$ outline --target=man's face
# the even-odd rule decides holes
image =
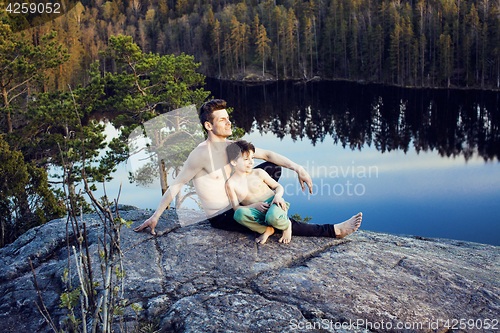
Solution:
[[[208,129],[211,130],[214,135],[226,138],[232,134],[231,123],[227,112],[224,108],[223,110],[218,110],[213,112],[213,116],[214,116],[212,124],[208,124],[210,125]]]
[[[232,162],[232,164],[235,168],[237,170],[241,172],[251,172],[254,165],[254,151],[250,151],[245,153],[239,155],[239,156],[236,160]]]

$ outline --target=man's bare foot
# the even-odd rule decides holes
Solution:
[[[157,224],[158,221],[156,220],[152,217],[151,217],[148,219],[143,223],[139,226],[133,229],[136,232],[138,232],[148,227],[152,230],[150,231],[152,235],[156,235],[155,228]]]
[[[283,231],[282,237],[278,240],[280,241],[278,242],[286,244],[290,243],[292,235],[292,225],[290,221],[289,226],[289,227]]]
[[[266,231],[258,237],[255,239],[256,243],[263,244],[265,244],[269,236],[272,236],[270,235],[274,234],[274,228],[270,227],[267,227]]]
[[[360,227],[362,219],[362,214],[361,212],[349,219],[341,223],[337,224],[334,225],[335,232],[337,237],[335,238],[342,238],[354,232]]]

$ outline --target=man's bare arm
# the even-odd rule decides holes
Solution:
[[[156,234],[154,230],[161,215],[167,207],[172,201],[181,189],[183,185],[193,178],[203,167],[203,158],[200,152],[196,148],[189,156],[181,170],[175,179],[174,179],[172,184],[164,194],[157,208],[152,216],[139,226],[133,229],[137,232],[147,227],[151,227],[151,234]]]
[[[262,159],[267,161],[292,170],[298,173],[299,182],[301,186],[303,191],[305,190],[305,184],[307,185],[311,194],[312,194],[312,181],[310,176],[306,170],[300,165],[281,155],[271,151],[257,148],[256,147],[254,157],[258,159]]]
[[[234,211],[235,211],[241,207],[237,196],[234,189],[231,185],[231,182],[228,180],[226,183],[226,188],[228,196]]]

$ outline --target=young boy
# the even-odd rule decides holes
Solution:
[[[243,140],[235,142],[227,147],[227,153],[229,161],[235,168],[235,173],[226,181],[226,187],[230,201],[234,210],[234,219],[239,223],[254,231],[261,234],[255,241],[258,243],[263,244],[267,241],[268,237],[273,234],[275,228],[283,231],[283,235],[278,241],[286,244],[290,242],[292,233],[291,223],[287,216],[289,204],[284,201],[282,197],[284,190],[282,186],[269,176],[267,172],[261,169],[253,169],[255,148],[252,144]]]

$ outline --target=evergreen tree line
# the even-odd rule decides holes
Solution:
[[[500,2],[489,0],[414,0],[410,1],[386,0],[262,1],[176,0],[96,0],[89,4],[78,3],[69,14],[32,30],[35,43],[46,31],[55,30],[72,55],[70,61],[56,69],[51,84],[55,88],[61,89],[68,83],[76,84],[89,80],[85,70],[96,60],[103,59],[98,52],[107,48],[110,35],[131,35],[144,52],[179,55],[183,52],[194,56],[196,61],[201,63],[200,72],[210,77],[231,78],[246,71],[249,65],[255,65],[278,79],[310,79],[316,76],[326,79],[348,79],[406,86],[445,87],[456,86],[463,87],[500,88]],[[109,60],[101,62],[101,72],[116,71],[116,64]]]

